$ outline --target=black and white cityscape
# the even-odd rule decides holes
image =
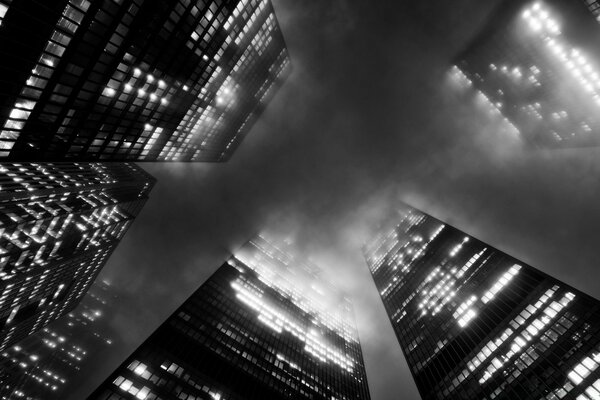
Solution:
[[[349,400],[514,400],[600,400],[600,206],[600,2],[596,0],[381,1],[347,0],[0,0],[0,400],[251,400],[274,399]]]

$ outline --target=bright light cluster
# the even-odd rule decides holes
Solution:
[[[484,253],[487,249],[487,248],[482,249],[479,253],[474,254],[456,274],[456,278],[461,278],[479,259]],[[453,274],[456,270],[452,270]]]
[[[525,10],[522,15],[529,25],[529,28],[535,32],[540,32],[547,35],[556,36],[561,34],[559,22],[552,18],[550,14],[540,2],[536,2]]]
[[[600,76],[596,67],[591,64],[581,50],[571,47],[563,37],[560,30],[560,25],[553,17],[549,11],[541,3],[537,2],[525,10],[522,15],[531,30],[539,35],[543,40],[546,46],[555,57],[569,73],[571,77],[578,81],[585,91],[591,95],[595,103],[600,107]]]
[[[486,95],[481,91],[475,88],[475,98],[479,106],[485,108],[490,115],[496,117],[500,117],[510,133],[517,136],[521,134],[518,128],[503,115],[502,110],[503,104],[500,102],[494,102]],[[472,88],[473,84],[472,80],[457,66],[455,64],[450,70],[450,76],[452,80],[464,89]],[[489,66],[492,70],[496,70],[497,68],[493,63]],[[513,70],[517,75],[521,71],[517,70]]]
[[[483,295],[482,300],[483,303],[487,303],[494,298],[496,294],[502,290],[513,278],[517,274],[521,268],[521,265],[514,264],[508,271],[504,273],[494,285]]]
[[[600,352],[596,351],[583,359],[569,372],[567,376],[572,383],[576,385],[581,385],[588,376],[598,369],[600,362]],[[593,382],[587,383],[587,386],[582,394],[578,395],[577,400],[596,400],[600,399],[600,379],[597,379]],[[562,387],[555,391],[555,393],[562,394],[561,398],[574,387],[570,384],[566,384]]]
[[[385,296],[392,292],[395,288],[402,286],[404,283],[404,277],[410,270],[412,266],[425,252],[430,244],[443,230],[445,225],[440,225],[429,237],[427,241],[420,235],[415,234],[411,236],[411,240],[405,242],[398,250],[399,240],[396,230],[401,226],[407,223],[412,227],[417,226],[422,220],[413,221],[409,221],[410,217],[400,222],[398,226],[387,235],[385,246],[386,251],[382,256],[378,256],[375,264],[370,267],[374,274],[384,263],[390,267],[394,271],[400,269],[400,278],[396,273],[384,289],[380,293],[381,296]],[[390,257],[392,251],[395,253]]]
[[[235,267],[235,259],[239,260],[242,264],[256,272],[259,280],[269,287],[274,289],[282,295],[286,297],[296,306],[308,314],[312,315],[316,324],[327,328],[336,332],[348,342],[357,342],[358,338],[356,333],[349,321],[350,312],[343,307],[331,307],[331,301],[314,283],[314,278],[309,271],[315,268],[297,261],[268,241],[261,237],[263,239],[250,242],[256,248],[249,253],[240,251],[230,262]],[[306,283],[312,281],[312,285],[299,285],[300,282]]]
[[[119,375],[113,382],[115,385],[125,392],[132,394],[137,399],[143,400],[147,398],[151,392],[151,388],[144,386],[141,388],[134,386],[132,381],[125,378]]]
[[[27,121],[41,94],[54,72],[54,68],[80,25],[84,14],[70,2],[66,6],[53,32],[42,53],[20,93],[10,114],[4,126],[0,132],[0,150],[10,150],[20,135],[20,131]],[[85,10],[89,7],[90,1],[85,0],[78,2],[78,6]],[[6,6],[0,5],[0,24],[4,14],[7,10]],[[9,139],[4,141],[1,139]]]
[[[457,255],[458,253],[462,248],[465,243],[469,241],[469,237],[464,237],[462,242],[453,247],[451,251],[450,252],[450,257],[453,257]]]
[[[423,282],[426,284],[436,279],[438,280],[433,287],[424,289],[420,292],[422,299],[418,306],[422,310],[421,315],[426,315],[428,311],[431,311],[432,315],[436,315],[456,294],[456,290],[454,288],[456,283],[453,274],[442,271],[440,267],[436,267],[427,277]]]
[[[477,314],[475,310],[471,307],[477,299],[477,297],[473,295],[466,301],[461,304],[458,308],[453,315],[455,319],[457,319],[460,327],[465,327],[471,319],[473,319]]]
[[[570,371],[567,375],[572,382],[577,385],[583,382],[591,373],[597,369],[600,362],[600,353],[594,353],[590,355],[592,356],[587,356]]]
[[[545,307],[540,315],[536,318],[532,320],[527,324],[521,326],[521,332],[514,337],[510,346],[502,356],[499,355],[493,358],[485,371],[479,381],[480,385],[486,381],[506,363],[516,355],[520,355],[534,338],[546,329],[563,309],[574,299],[575,295],[571,293],[567,293],[558,301],[553,301],[549,306]]]
[[[344,369],[351,372],[353,368],[354,361],[343,354],[326,343],[319,333],[314,329],[308,329],[301,324],[297,322],[290,316],[265,301],[259,291],[239,278],[230,285],[237,292],[236,297],[251,308],[258,312],[258,319],[263,323],[278,333],[282,333],[284,330],[290,333],[301,341],[305,343],[305,350],[324,362],[331,361],[338,365]]]
[[[455,388],[483,364],[489,361],[492,356],[495,356],[480,381],[482,383],[491,377],[494,372],[508,361],[508,357],[514,355],[516,350],[521,349],[526,342],[532,339],[535,334],[539,333],[540,328],[544,328],[539,323],[546,324],[550,322],[548,318],[556,318],[558,311],[562,309],[569,302],[568,298],[574,296],[570,293],[566,294],[561,303],[553,302],[550,306],[545,309],[540,318],[536,319],[535,326],[532,322],[526,327],[525,323],[547,303],[559,287],[555,286],[546,291],[537,301],[524,308],[517,317],[513,318],[506,329],[499,335],[482,346],[481,350],[467,363],[467,367],[453,379],[451,388]],[[513,344],[508,348],[508,352],[501,356],[497,356],[499,351],[506,350],[505,343],[513,337]],[[515,335],[515,331],[522,331],[520,335]]]

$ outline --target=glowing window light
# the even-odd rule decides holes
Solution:
[[[504,330],[502,334],[484,344],[479,352],[467,363],[467,367],[457,377],[453,379],[452,391],[481,365],[489,359],[492,354],[508,340],[515,332],[509,327]],[[547,290],[539,299],[528,306],[515,318],[508,324],[512,326],[520,326],[526,316],[531,316],[531,312],[536,312],[555,292],[559,286],[555,286]],[[518,348],[522,348],[526,342],[522,337],[517,336],[510,347],[510,351],[515,353]],[[554,309],[560,311],[561,303],[553,302],[550,306],[545,309],[544,313],[548,314],[548,310]],[[573,294],[567,293],[568,297],[565,297],[565,303]],[[492,375],[486,370],[486,380]],[[498,366],[498,360],[494,363]]]
[[[456,275],[459,278],[463,276],[467,271],[467,270],[471,268],[475,263],[483,254],[487,249],[488,248],[484,248],[483,250],[478,253],[474,254],[465,264],[458,272]]]
[[[117,384],[119,388],[123,390],[124,391],[130,391],[128,390],[132,387],[133,383],[132,381],[126,379],[120,382],[122,383],[118,384]]]
[[[495,297],[513,278],[518,273],[521,268],[521,265],[514,264],[508,271],[504,273],[492,287],[483,295],[482,300],[483,303],[487,303]]]
[[[239,278],[230,285],[237,291],[236,297],[249,306],[259,312],[258,319],[266,325],[278,333],[282,333],[283,329],[305,342],[305,350],[323,362],[331,361],[348,371],[352,371],[353,367],[354,361],[344,355],[323,342],[319,335],[315,330],[307,329],[301,326],[282,313],[266,303],[261,297],[253,292],[250,285],[246,285]]]
[[[469,322],[469,321],[473,319],[477,314],[472,308],[469,308],[464,314],[458,321],[458,323],[461,327],[465,327]]]
[[[502,361],[498,358],[494,358],[491,363],[485,371],[479,382],[481,384],[487,381],[499,369],[514,356],[520,353],[526,346],[536,336],[551,323],[554,318],[550,318],[545,311],[541,316],[535,319],[521,331],[520,335],[515,338],[512,343],[508,352],[502,357]],[[569,292],[565,294],[559,302],[554,301],[548,306],[544,310],[551,308],[558,312],[565,308],[575,296],[575,295]]]
[[[454,257],[462,248],[464,244],[465,243],[469,241],[469,237],[465,237],[462,242],[455,246],[450,252],[450,257]]]
[[[578,49],[569,47],[562,37],[559,25],[542,6],[537,3],[538,7],[533,6],[529,8],[523,13],[523,17],[533,31],[538,32],[547,47],[556,58],[561,61],[573,78],[579,82],[586,92],[590,93],[596,104],[600,106],[600,80],[596,79],[597,72],[587,60],[584,54]]]
[[[5,15],[8,10],[8,6],[1,3],[0,4],[0,27],[2,22],[2,21]]]
[[[458,324],[462,327],[466,326],[477,314],[473,308],[471,307],[478,298],[475,296],[471,296],[468,300],[462,303],[458,308],[453,315],[454,318],[458,320]]]
[[[255,9],[251,16],[246,20],[246,24],[243,28],[241,33],[234,40],[236,45],[239,45],[240,43],[245,37],[253,27],[258,19],[258,17],[264,9],[266,5],[266,0],[262,0]]]
[[[103,92],[104,95],[108,97],[112,97],[116,94],[116,90],[112,88],[108,87],[106,87]]]
[[[573,369],[567,374],[568,378],[576,385],[580,384],[588,376],[597,369],[600,362],[600,353],[595,353],[590,356],[584,358],[582,361],[575,365]]]
[[[146,371],[147,367],[145,364],[141,363],[134,369],[134,373],[135,373],[140,376]]]
[[[145,386],[140,389],[140,391],[135,395],[138,399],[142,400],[146,399],[150,393],[150,388],[149,388]]]

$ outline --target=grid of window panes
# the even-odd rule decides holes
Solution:
[[[223,399],[251,400],[256,399],[369,399],[368,389],[362,356],[349,302],[344,298],[328,315],[315,313],[319,300],[314,302],[299,295],[312,297],[311,285],[318,285],[321,293],[328,287],[317,280],[304,286],[298,275],[294,274],[298,291],[294,291],[276,269],[264,266],[272,262],[297,273],[299,268],[283,265],[291,260],[283,253],[259,238],[247,249],[249,254],[233,257],[225,264],[157,329],[89,398],[96,399]],[[241,262],[241,258],[262,264],[258,267]],[[249,256],[258,250],[259,257]]]
[[[596,368],[600,362],[600,302],[474,238],[419,211],[407,206],[402,208],[396,227],[383,232],[365,248],[365,258],[418,388],[424,399],[460,398],[465,399],[574,399],[583,400],[597,398],[600,373]]]
[[[23,398],[38,400],[63,399],[66,393],[75,389],[80,382],[80,372],[88,367],[93,368],[89,363],[90,355],[100,353],[112,344],[112,339],[106,336],[106,314],[108,309],[115,300],[108,283],[101,281],[93,284],[87,294],[77,308],[64,317],[2,352],[0,359],[0,399]]]
[[[0,158],[15,160],[148,160],[225,161],[230,156],[290,71],[289,58],[270,0],[210,1],[198,0],[161,1],[157,0],[100,1],[72,0],[39,4],[39,0],[13,0],[0,29],[0,51],[13,57],[0,69],[8,83],[0,107]],[[33,32],[25,31],[31,19],[41,26]]]
[[[575,1],[525,1],[506,1],[492,17],[483,31],[456,60],[451,72],[453,77],[460,79],[464,85],[477,93],[477,102],[490,105],[490,113],[502,114],[514,125],[526,143],[540,147],[571,147],[600,145],[600,59],[597,52],[597,44],[600,39],[600,28],[583,3]]]
[[[0,351],[70,311],[81,299],[144,204],[155,180],[133,164],[65,163],[3,163],[0,167],[0,272]]]

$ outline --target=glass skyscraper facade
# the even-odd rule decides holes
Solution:
[[[107,322],[111,308],[115,302],[116,298],[107,282],[97,281],[91,287],[87,294],[75,310],[10,348],[6,349],[0,356],[0,399],[5,400],[16,398],[36,400],[64,399],[82,377],[81,373],[94,368],[89,362],[91,356],[107,350],[112,344],[114,339],[106,334],[112,330]]]
[[[292,257],[286,248],[260,236],[245,245],[223,265],[187,300],[91,395],[90,399],[140,399],[144,400],[173,399],[249,400],[280,399],[370,399],[360,345],[349,300],[319,277],[318,268]]]
[[[16,161],[86,161],[107,160],[120,161],[165,160],[188,161],[226,161],[251,127],[290,70],[289,57],[270,0],[175,0],[119,0],[111,1],[63,0],[50,2],[37,0],[0,0],[0,52],[3,60],[0,66],[0,159]]]
[[[475,91],[478,102],[487,105],[492,113],[502,114],[512,126],[513,130],[525,143],[534,147],[545,148],[575,147],[600,145],[600,53],[597,46],[600,41],[600,26],[595,18],[599,11],[597,2],[576,0],[504,0],[491,16],[480,33],[455,60],[450,74],[454,80],[468,90]]]
[[[125,163],[5,163],[0,164],[0,314],[0,351],[25,338],[73,309],[80,301],[143,206],[154,183],[154,178],[133,164]]]
[[[600,305],[599,301],[434,218],[408,206],[401,206],[394,226],[385,229],[364,248],[365,258],[420,393],[423,399],[568,399],[587,400],[600,398]]]

